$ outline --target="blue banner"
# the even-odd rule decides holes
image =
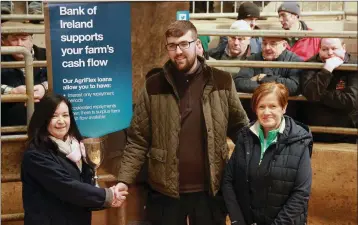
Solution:
[[[130,2],[92,2],[90,3],[49,3],[49,17],[51,44],[53,87],[54,92],[66,96],[72,104],[76,121],[83,136],[88,137],[99,137],[109,133],[121,130],[129,126],[132,115],[132,78]]]

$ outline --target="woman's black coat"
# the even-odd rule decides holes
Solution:
[[[66,156],[57,150],[45,149],[35,149],[32,145],[24,154],[21,170],[21,178],[23,186],[23,205],[25,213],[24,225],[91,225],[91,209],[103,207],[106,196],[105,189],[93,186],[93,171],[87,163],[82,162],[82,173],[78,168],[75,163],[66,158]]]

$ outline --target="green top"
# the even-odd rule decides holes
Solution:
[[[210,37],[208,36],[199,36],[198,38],[200,39],[203,47],[204,51],[208,51],[208,46],[210,41]]]
[[[277,136],[278,131],[279,133],[280,128],[273,130],[269,131],[266,139],[265,140],[264,133],[262,127],[261,125],[259,128],[259,138],[261,146],[261,151],[260,164],[262,160],[265,152],[268,147],[273,143],[276,142]]]

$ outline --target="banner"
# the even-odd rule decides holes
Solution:
[[[50,74],[52,74],[53,92],[66,96],[72,104],[76,122],[82,135],[86,137],[99,137],[128,127],[132,116],[132,77],[130,3],[126,2],[92,2],[88,3],[48,3],[48,9],[45,18],[47,42],[48,56]]]

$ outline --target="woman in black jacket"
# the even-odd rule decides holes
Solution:
[[[86,162],[86,156],[82,138],[75,122],[70,102],[61,95],[54,96],[45,96],[40,102],[33,115],[28,128],[28,133],[29,141],[28,148],[24,154],[21,170],[21,178],[23,186],[23,205],[25,213],[24,225],[91,225],[91,209],[101,209],[105,207],[117,207],[121,206],[127,194],[127,190],[119,185],[108,188],[98,188],[93,185],[93,170]]]
[[[311,134],[307,126],[297,122],[288,116],[284,116],[288,102],[288,90],[283,84],[273,83],[263,83],[255,91],[252,98],[252,109],[256,113],[258,120],[243,128],[239,134],[234,151],[227,165],[223,179],[223,196],[233,225],[250,225],[254,224],[261,225],[304,225],[307,220],[307,213],[312,177],[310,157],[313,143]]]

